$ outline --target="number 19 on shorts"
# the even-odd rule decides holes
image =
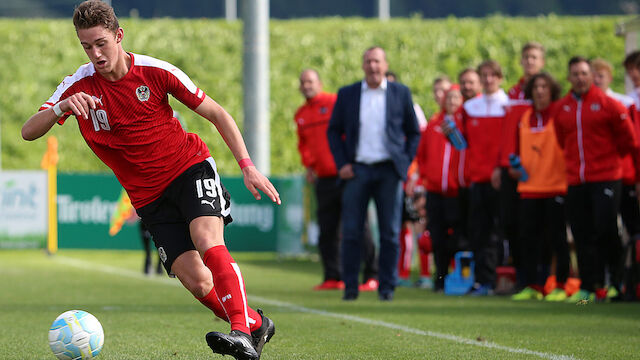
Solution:
[[[196,187],[198,198],[202,198],[205,195],[212,198],[216,196],[215,184],[214,179],[197,179],[195,183],[196,183]]]

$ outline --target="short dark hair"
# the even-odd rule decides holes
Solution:
[[[584,62],[585,63],[590,66],[590,62],[589,61],[586,57],[580,56],[574,56],[569,60],[568,64],[568,68],[578,63]]]
[[[626,56],[623,62],[623,66],[627,69],[632,68],[640,68],[640,50],[636,50],[626,55]]]
[[[561,95],[561,87],[557,82],[549,73],[545,72],[541,72],[532,76],[525,85],[524,89],[524,93],[525,99],[532,99],[532,94],[534,85],[536,80],[540,78],[544,79],[549,87],[551,91],[551,100],[554,101],[559,99]]]
[[[398,81],[399,79],[396,73],[392,71],[388,70],[390,71],[386,71],[385,76],[386,78],[391,77],[396,80],[393,81]]]
[[[73,21],[76,31],[80,29],[88,29],[98,26],[102,26],[114,33],[116,33],[119,28],[119,22],[112,7],[100,0],[87,0],[77,6],[74,11],[73,17]]]
[[[464,69],[458,74],[458,81],[460,82],[461,77],[470,72],[477,73],[475,74],[479,75],[475,68],[468,67]]]
[[[479,64],[476,70],[478,74],[480,74],[482,69],[484,68],[488,68],[496,75],[500,78],[503,78],[502,68],[498,62],[490,59],[491,60],[487,60],[483,61],[480,65]]]

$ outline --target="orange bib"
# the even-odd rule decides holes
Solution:
[[[520,139],[520,152],[521,162],[529,177],[527,181],[518,183],[517,191],[521,193],[566,193],[567,185],[565,162],[563,152],[557,143],[554,126],[554,120],[552,117],[543,128],[531,128],[529,118],[534,110],[530,109],[525,111],[521,118],[519,131]]]

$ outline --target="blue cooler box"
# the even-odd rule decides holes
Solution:
[[[468,292],[475,282],[474,273],[475,264],[473,260],[473,253],[469,251],[460,251],[455,254],[455,270],[450,274],[445,277],[444,288],[444,293],[447,295],[463,295]]]

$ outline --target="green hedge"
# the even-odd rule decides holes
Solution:
[[[413,91],[415,101],[429,114],[435,109],[430,90],[431,80],[443,73],[453,77],[463,68],[476,65],[485,58],[497,59],[504,67],[506,89],[518,80],[520,73],[519,58],[521,45],[532,39],[543,43],[547,49],[547,69],[559,79],[566,89],[566,62],[571,55],[580,54],[589,57],[601,56],[616,65],[614,89],[622,92],[623,76],[620,64],[624,55],[624,39],[614,36],[614,25],[626,17],[564,17],[510,18],[494,16],[482,19],[450,18],[437,20],[399,19],[383,23],[374,20],[331,18],[270,22],[271,138],[272,173],[280,175],[301,172],[292,115],[303,100],[297,89],[299,71],[309,66],[319,70],[327,91],[336,91],[339,87],[361,79],[361,55],[364,49],[375,44],[386,48],[390,66]],[[73,73],[86,59],[70,20],[44,20],[0,19],[0,82],[3,88],[0,104],[2,163],[4,169],[38,168],[47,141],[24,142],[19,131],[23,123],[53,92],[64,76]],[[242,126],[242,28],[240,22],[230,24],[221,20],[123,19],[121,24],[125,30],[124,46],[126,50],[149,55],[171,62],[186,72],[206,93],[225,107]],[[51,132],[59,138],[60,156],[59,169],[66,171],[103,171],[107,170],[90,151],[78,133],[75,121],[71,121]],[[230,153],[212,125],[173,100],[186,121],[189,130],[200,134],[209,145],[216,160],[228,175],[239,172]]]

